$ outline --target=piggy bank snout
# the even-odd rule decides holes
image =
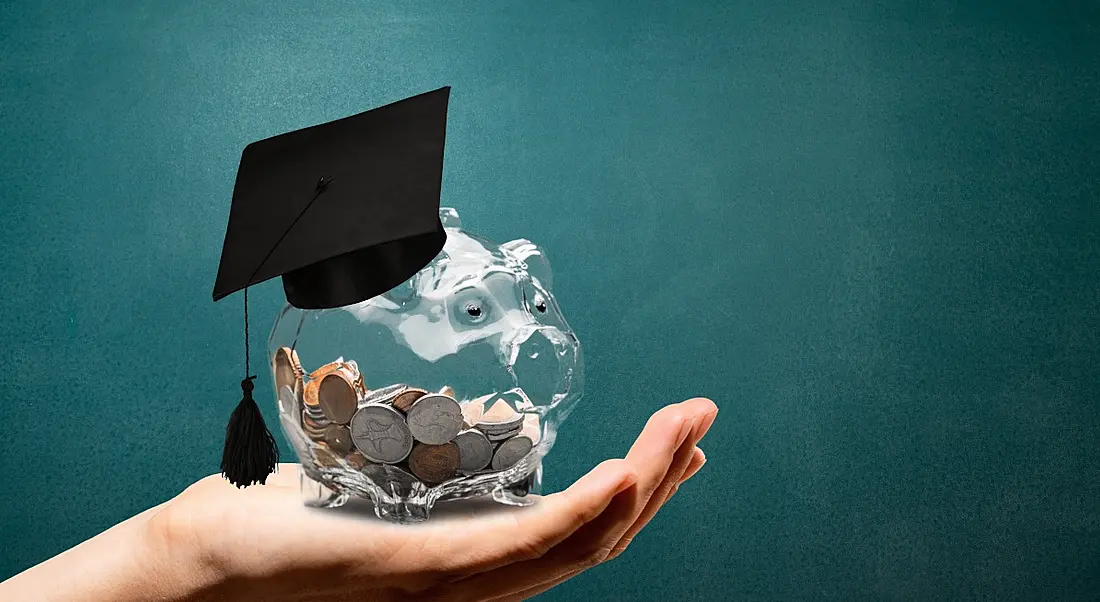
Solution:
[[[546,403],[553,401],[554,396],[565,392],[560,389],[560,383],[569,381],[576,362],[576,344],[571,338],[557,328],[545,326],[519,331],[512,341],[511,368],[520,386],[537,402]]]

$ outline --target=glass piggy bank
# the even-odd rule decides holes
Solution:
[[[378,516],[398,523],[426,520],[436,502],[489,495],[502,504],[527,505],[529,493],[539,493],[542,459],[554,445],[556,432],[582,394],[583,366],[580,346],[551,293],[551,269],[541,249],[523,238],[499,245],[462,229],[457,213],[447,207],[439,212],[447,237],[444,249],[414,277],[384,294],[359,303],[333,309],[305,310],[287,305],[275,321],[268,348],[282,429],[299,457],[301,488],[308,504],[329,507],[342,505],[354,496],[371,501]]]

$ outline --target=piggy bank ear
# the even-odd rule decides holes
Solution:
[[[461,228],[461,222],[457,210],[449,207],[441,207],[439,210],[439,218],[445,228]]]
[[[501,245],[502,249],[526,264],[528,273],[542,285],[547,290],[552,289],[552,275],[550,263],[543,250],[527,239],[516,239]]]

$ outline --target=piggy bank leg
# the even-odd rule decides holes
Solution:
[[[374,506],[375,513],[379,518],[392,522],[407,524],[423,522],[428,519],[435,502],[436,498],[428,487],[418,482],[406,487],[401,487],[398,483],[389,482],[371,495]]]
[[[350,496],[345,493],[339,493],[330,489],[321,483],[310,478],[299,466],[298,473],[301,497],[306,506],[325,508],[334,508],[344,505],[348,501]]]
[[[502,504],[512,506],[529,506],[535,503],[535,497],[541,493],[542,485],[542,467],[541,462],[537,467],[526,479],[505,487],[499,487],[492,492],[492,496],[495,501]]]

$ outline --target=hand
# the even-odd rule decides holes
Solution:
[[[265,485],[239,490],[215,475],[201,480],[174,499],[136,518],[149,560],[144,570],[160,595],[172,600],[341,600],[522,600],[547,590],[589,568],[617,557],[682,483],[702,467],[706,457],[696,445],[712,424],[718,409],[707,399],[695,399],[667,406],[653,415],[625,458],[605,461],[564,491],[540,498],[533,507],[515,510],[501,509],[483,516],[435,519],[420,525],[396,525],[303,506],[298,490],[296,465],[286,464]],[[147,591],[133,599],[152,598]]]

